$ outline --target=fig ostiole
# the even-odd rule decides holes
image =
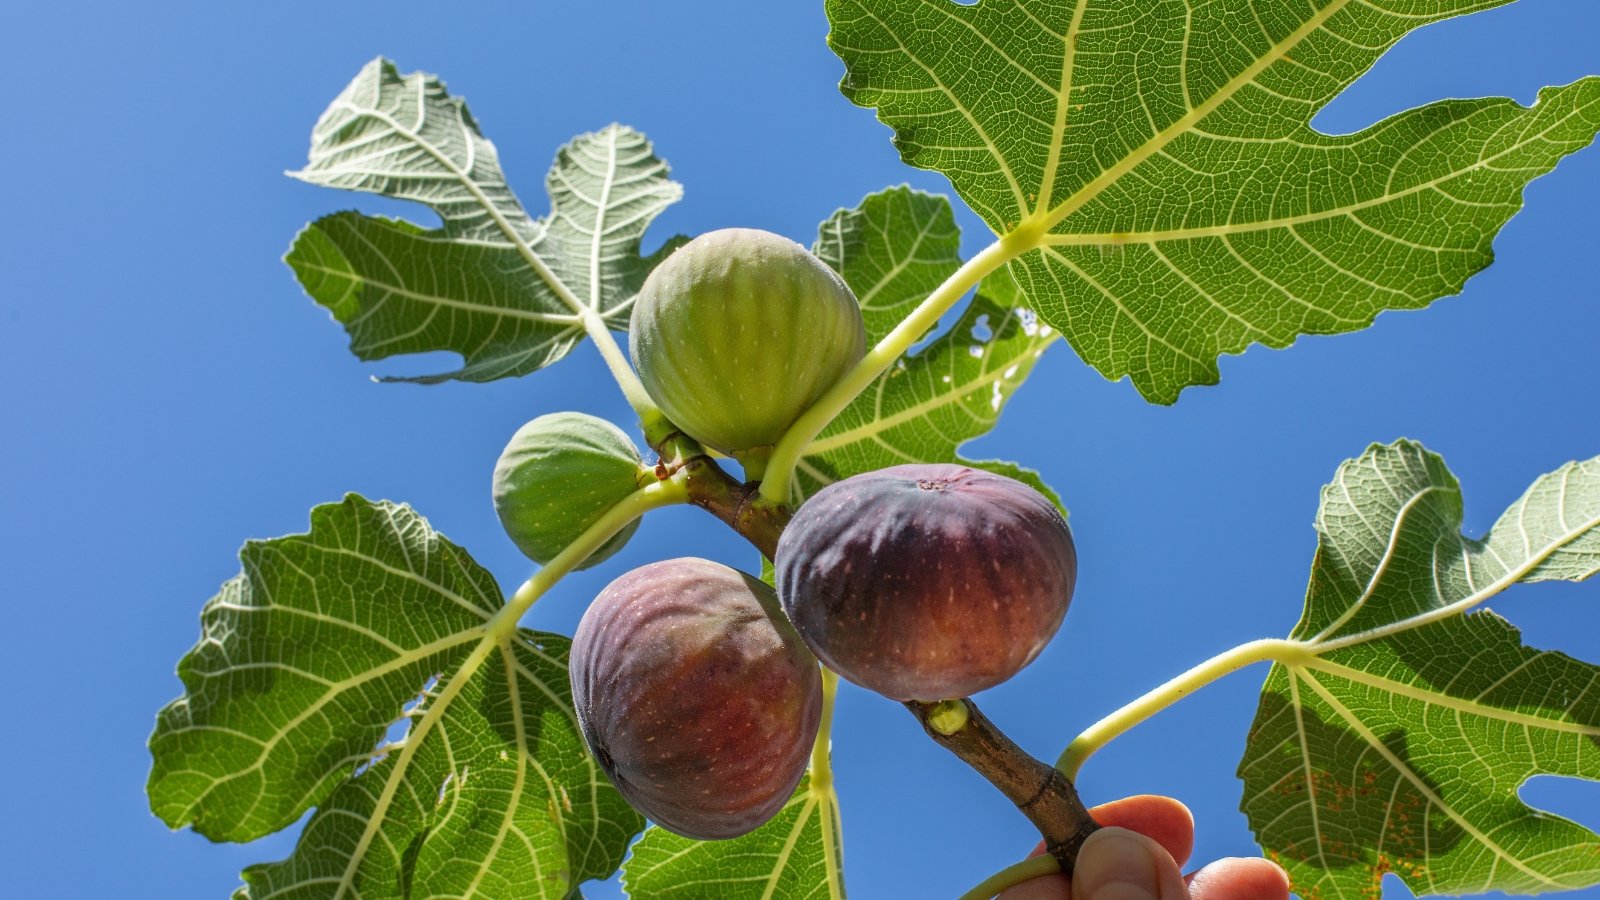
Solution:
[[[523,425],[510,440],[498,460],[493,475],[493,503],[505,532],[525,555],[543,566],[576,540],[584,531],[653,476],[642,465],[640,454],[626,434],[610,422],[584,413],[561,412],[540,416]],[[592,567],[617,552],[639,527],[637,518],[597,549],[578,568]]]
[[[842,278],[798,243],[765,231],[736,228],[709,232],[686,243],[652,271],[641,288],[632,313],[629,338],[631,357],[648,394],[679,429],[702,444],[739,458],[775,444],[793,422],[865,355],[865,332],[858,302]]]
[[[1061,625],[1071,599],[1077,568],[1075,546],[1064,518],[1045,496],[1014,479],[957,465],[903,465],[850,477],[821,489],[802,505],[778,541],[776,563],[778,591],[784,608],[798,632],[823,663],[848,680],[894,699],[934,702],[964,697],[1005,681],[1036,658]]]
[[[787,802],[805,771],[820,722],[822,702],[821,676],[815,659],[783,615],[773,590],[753,576],[705,559],[684,558],[655,563],[627,572],[604,589],[585,613],[576,631],[569,660],[574,703],[584,740],[624,799],[661,827],[695,839],[727,839],[748,833],[773,817]]]

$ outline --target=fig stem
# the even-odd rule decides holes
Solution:
[[[682,461],[680,469],[685,474],[689,502],[707,511],[744,537],[769,560],[775,559],[778,539],[791,514],[786,508],[766,501],[760,497],[756,485],[741,483],[704,453]]]
[[[1060,871],[1070,874],[1082,843],[1099,827],[1083,804],[1072,782],[1059,770],[1029,755],[992,723],[970,699],[938,703],[908,701],[904,704],[919,720],[930,737],[972,767],[1018,807],[1043,835],[1047,852],[1058,862]],[[967,717],[966,724],[946,735],[934,724],[936,716],[948,716],[950,702],[963,704]]]

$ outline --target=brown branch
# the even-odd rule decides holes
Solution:
[[[791,514],[787,508],[772,504],[759,497],[759,484],[742,484],[713,460],[702,453],[682,461],[674,471],[684,471],[690,503],[709,512],[744,537],[770,560],[775,559],[778,539]]]
[[[1047,851],[1057,859],[1063,873],[1071,874],[1081,845],[1099,827],[1082,803],[1072,782],[1060,771],[1026,753],[980,712],[973,700],[965,699],[937,704],[909,701],[904,704],[922,723],[929,736],[968,764],[1004,794],[1040,831]],[[931,720],[936,710],[947,718],[949,704],[959,704],[965,708],[965,722],[947,734]]]
[[[1070,780],[1057,769],[1027,754],[982,714],[970,699],[934,704],[913,701],[905,703],[935,742],[944,746],[1000,790],[1041,831],[1047,851],[1058,860],[1062,871],[1070,874],[1083,841],[1099,827],[1089,815]],[[759,496],[759,484],[742,484],[694,444],[678,436],[663,442],[658,473],[662,479],[683,472],[691,501],[737,531],[769,559],[775,559],[779,537],[793,511],[766,501]],[[936,726],[929,719],[939,709],[944,711]]]

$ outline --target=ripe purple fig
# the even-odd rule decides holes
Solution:
[[[625,799],[643,814],[670,831],[699,840],[739,837],[763,824],[782,808],[803,776],[820,722],[822,695],[818,664],[783,615],[773,590],[752,576],[704,559],[684,558],[655,563],[627,572],[604,589],[586,612],[576,632],[569,661],[574,704],[587,745]]]
[[[779,540],[776,559],[778,591],[790,620],[821,661],[846,679],[894,699],[932,702],[963,697],[1004,682],[1035,658],[1059,628],[1070,602],[1077,570],[1074,542],[1063,516],[1043,495],[1017,480],[957,465],[901,465],[848,478],[820,490],[799,509]]]

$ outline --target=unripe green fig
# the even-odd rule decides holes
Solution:
[[[496,464],[493,479],[493,504],[507,534],[524,554],[541,565],[546,564],[607,512],[641,486],[649,476],[633,443],[618,427],[602,419],[575,411],[541,415],[522,426],[511,439]],[[578,568],[592,567],[618,551],[639,527],[637,518],[595,551]]]
[[[822,702],[821,677],[816,661],[784,616],[772,589],[754,577],[705,559],[683,558],[654,563],[624,574],[604,589],[582,617],[568,659],[574,706],[587,746],[625,799],[658,825],[683,836],[705,840],[738,837],[768,821],[787,803],[805,770],[820,723]]]
[[[846,679],[894,699],[933,702],[961,698],[1005,681],[1035,658],[1063,623],[1078,572],[1075,547],[1065,520],[1051,502],[1027,485],[1006,477],[957,465],[903,465],[850,477],[821,489],[803,504],[780,537],[776,554],[777,585],[783,606],[798,632],[823,663]]]
[[[852,292],[835,272],[796,242],[765,231],[735,228],[702,234],[676,251],[648,276],[635,302],[630,327],[630,354],[648,393],[672,422],[699,442],[731,455],[774,444],[805,410],[865,355],[865,333],[859,306]]]

